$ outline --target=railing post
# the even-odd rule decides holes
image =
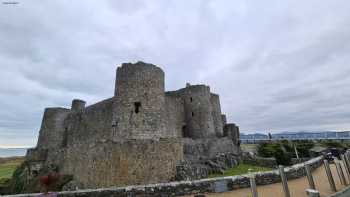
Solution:
[[[345,155],[343,155],[345,154],[341,155],[341,159],[347,175],[349,183],[350,183],[350,167]]]
[[[281,164],[279,167],[279,171],[281,178],[283,189],[285,195],[283,196],[287,197],[290,197],[290,193],[287,180],[284,170],[284,168]]]
[[[347,150],[344,155],[345,161],[347,163],[349,172],[350,172],[350,160],[349,153]],[[349,176],[349,181],[350,179],[350,174]]]
[[[342,185],[347,185],[347,182],[346,182],[344,174],[340,163],[338,159],[336,158],[335,157],[335,162],[334,160],[336,167],[336,169]]]
[[[310,189],[316,190],[314,181],[311,171],[310,166],[309,164],[305,164],[305,168],[307,177],[309,183]]]
[[[324,160],[324,165],[328,180],[332,191],[336,192],[336,187],[331,171],[328,161],[329,160]]]
[[[249,175],[251,189],[252,197],[258,197],[258,195],[256,183],[255,176],[254,174],[250,174],[250,177]]]

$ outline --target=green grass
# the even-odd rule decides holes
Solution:
[[[211,174],[210,173],[209,178],[217,177],[230,176],[246,174],[248,173],[248,169],[251,169],[251,172],[258,172],[274,170],[271,168],[264,167],[258,166],[256,166],[248,164],[240,164],[236,166],[225,171],[224,170],[224,174]]]
[[[0,163],[0,179],[7,178],[11,178],[13,173],[18,166],[23,162],[23,159],[19,159],[17,158],[15,159],[6,161],[2,163]]]

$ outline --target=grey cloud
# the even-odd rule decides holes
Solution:
[[[350,129],[348,121],[350,107],[348,103],[350,84],[349,75],[350,27],[350,2],[344,1],[321,2],[314,0],[305,2],[287,1],[282,2],[270,1],[231,1],[221,0],[201,1],[197,0],[185,1],[144,1],[140,0],[124,1],[54,1],[40,2],[32,1],[22,1],[16,6],[0,5],[0,64],[1,68],[0,77],[0,145],[34,145],[41,120],[44,107],[60,106],[69,107],[72,98],[82,98],[90,104],[113,95],[114,81],[116,66],[124,62],[133,62],[140,60],[163,66],[166,76],[166,89],[171,90],[184,87],[186,82],[209,84],[213,91],[220,94],[222,109],[228,116],[229,121],[236,122],[243,131],[266,130],[276,131],[283,130],[319,130],[326,129],[343,130]]]

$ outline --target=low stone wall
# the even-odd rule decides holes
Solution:
[[[145,185],[122,187],[108,188],[88,190],[83,190],[64,192],[60,192],[58,196],[61,197],[100,197],[104,196],[115,197],[120,196],[135,197],[160,196],[158,197],[169,196],[175,196],[211,192],[209,193],[217,192],[221,192],[249,187],[249,179],[245,174],[240,176],[234,176],[204,179],[193,181],[185,181],[165,183]],[[263,185],[280,182],[280,178],[278,170],[274,170],[274,171],[255,173],[257,185]],[[303,163],[284,168],[288,179],[293,179],[305,176],[304,163]],[[313,170],[322,165],[323,157],[314,158],[306,162],[311,165],[311,169]],[[38,194],[24,194],[22,195],[15,195],[12,197],[33,197]]]
[[[310,158],[298,158],[300,159],[296,158],[292,158],[291,160],[291,164],[293,165],[299,163],[308,161]]]

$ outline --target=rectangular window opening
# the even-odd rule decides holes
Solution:
[[[141,106],[141,102],[135,102],[134,105],[134,109],[135,113],[139,113],[140,111]]]

